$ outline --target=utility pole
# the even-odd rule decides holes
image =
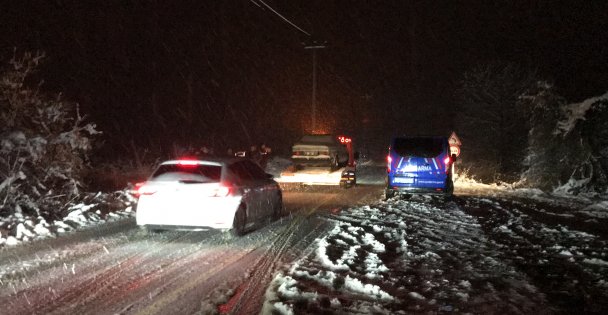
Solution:
[[[312,132],[315,132],[316,128],[316,87],[317,83],[316,76],[316,51],[319,49],[327,48],[326,47],[325,45],[317,45],[316,42],[313,42],[313,45],[309,45],[304,47],[306,49],[311,49],[313,53],[313,68],[312,72],[313,76],[312,81],[312,114],[311,112],[312,118]]]

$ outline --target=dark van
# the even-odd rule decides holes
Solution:
[[[402,136],[398,137],[394,137],[391,141],[387,158],[387,185],[385,193],[386,198],[390,198],[398,194],[421,193],[444,194],[442,195],[451,196],[453,192],[453,185],[451,167],[453,162],[450,152],[448,138],[441,136]]]

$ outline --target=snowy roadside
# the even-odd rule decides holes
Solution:
[[[608,201],[559,193],[547,193],[534,189],[515,189],[507,185],[487,185],[460,178],[455,182],[457,202],[444,202],[441,198],[415,195],[409,199],[396,198],[361,207],[346,209],[340,214],[326,217],[336,225],[329,234],[318,240],[299,260],[283,269],[267,289],[263,313],[300,314],[334,313],[338,314],[367,313],[381,314],[463,312],[500,314],[555,313],[568,308],[582,297],[574,292],[587,292],[600,301],[604,299],[608,281],[603,275],[608,271],[608,250],[604,249],[607,244],[599,237],[560,224],[556,217],[566,220],[574,219],[599,226],[608,215]],[[571,276],[554,278],[541,270],[563,271],[570,270]],[[603,302],[590,302],[584,306],[597,309]],[[570,289],[573,293],[559,296]],[[554,305],[555,299],[564,301]]]
[[[408,200],[393,199],[368,206],[351,208],[328,218],[336,223],[332,232],[317,241],[316,246],[295,263],[276,276],[267,293],[264,314],[276,311],[283,314],[350,313],[400,314],[415,312],[531,313],[550,309],[543,294],[530,282],[527,276],[502,259],[503,254],[492,240],[488,239],[475,218],[465,213],[454,202],[446,203],[427,196],[415,196]]]
[[[87,227],[127,218],[134,216],[133,206],[136,200],[126,191],[119,191],[112,193],[105,193],[89,194],[84,197],[82,202],[71,205],[54,218],[46,217],[40,215],[24,213],[19,211],[6,217],[0,217],[0,248],[7,246],[14,246],[36,240],[61,236],[61,235],[69,232]]]
[[[534,200],[563,206],[574,210],[572,212],[564,215],[580,216],[592,219],[608,219],[608,195],[596,195],[592,196],[586,195],[574,195],[570,194],[562,187],[557,188],[552,192],[545,192],[539,189],[525,188],[515,188],[511,185],[507,184],[500,185],[496,184],[483,184],[467,178],[457,178],[455,181],[455,195],[501,196],[506,196],[524,199]]]

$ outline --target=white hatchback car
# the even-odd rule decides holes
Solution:
[[[279,217],[283,207],[281,190],[270,174],[265,173],[260,166],[248,159],[238,158],[205,158],[203,159],[182,159],[163,162],[146,182],[139,184],[136,190],[138,201],[136,211],[136,221],[138,225],[149,230],[170,229],[183,229],[187,230],[210,229],[232,230],[234,234],[241,235],[258,224]]]

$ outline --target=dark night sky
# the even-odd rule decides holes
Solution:
[[[184,143],[243,146],[253,142],[265,141],[280,149],[287,148],[307,124],[311,90],[311,53],[301,44],[316,39],[327,42],[328,48],[319,52],[319,115],[330,130],[343,131],[383,145],[387,135],[404,132],[427,133],[445,133],[452,129],[455,108],[454,91],[464,71],[484,62],[509,61],[536,68],[542,76],[555,82],[559,92],[572,102],[606,92],[608,86],[608,1],[571,1],[567,6],[551,1],[384,1],[314,1],[264,1],[315,37],[309,37],[294,29],[268,10],[248,1],[102,1],[93,6],[86,1],[2,1],[0,15],[0,57],[4,63],[12,54],[13,47],[23,50],[44,50],[48,57],[40,74],[49,90],[65,92],[68,98],[78,101],[105,133],[107,148],[124,148],[131,138],[137,145],[165,149],[173,143]]]

